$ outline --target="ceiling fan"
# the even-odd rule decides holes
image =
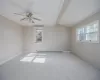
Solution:
[[[33,13],[28,11],[29,12],[26,12],[22,14],[18,13],[13,13],[17,15],[23,16],[23,18],[19,20],[21,21],[26,20],[32,23],[35,23],[34,19],[35,20],[41,21],[42,20],[33,16],[34,14]]]
[[[15,13],[13,14],[23,16],[23,18],[19,20],[22,21],[28,21],[32,23],[35,23],[35,20],[40,21],[42,20],[33,16],[35,15],[33,14],[36,14],[36,12],[33,12],[33,7],[34,1],[32,0],[32,2],[27,3],[27,7],[25,8],[18,4],[12,0],[10,0],[10,3],[14,6],[19,7],[19,9],[20,9],[25,13]]]

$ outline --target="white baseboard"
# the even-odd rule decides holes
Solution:
[[[63,52],[61,51],[42,51],[38,50],[40,51],[37,50],[36,52]]]
[[[11,57],[8,59],[1,62],[0,61],[0,65],[2,65],[7,62],[20,55],[22,54],[17,54],[15,55],[12,57]]]
[[[42,51],[38,50],[40,51],[37,50],[36,52],[60,52],[67,53],[71,53],[71,51]]]
[[[71,53],[71,51],[63,51],[63,53]]]

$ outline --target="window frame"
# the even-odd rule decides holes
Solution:
[[[100,24],[99,26],[99,20],[95,20],[97,21],[94,21],[82,27],[78,27],[76,30],[76,38],[77,42],[82,42],[95,43],[99,43],[100,41],[100,26],[99,28]],[[97,37],[97,41],[86,40],[86,37],[85,40],[78,40],[78,36],[81,34],[78,34],[78,29],[84,28],[84,29],[89,26],[95,24],[96,22],[98,26]],[[84,35],[88,34],[89,33],[84,33]],[[94,33],[96,33],[95,31]],[[92,32],[91,31],[91,33],[92,33]]]
[[[35,43],[42,43],[43,41],[43,29],[39,27],[40,28],[35,28],[35,32],[34,30],[35,34],[34,32],[35,36],[34,34],[35,38]],[[37,41],[37,37],[36,39],[37,35],[37,30],[41,30],[42,32],[42,41]]]

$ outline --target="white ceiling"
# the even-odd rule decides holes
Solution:
[[[72,26],[78,23],[83,20],[89,16],[91,16],[92,15],[100,9],[100,0],[70,0],[68,6],[67,6],[65,11],[59,22],[60,24],[68,26]],[[65,9],[64,7],[63,9]]]
[[[56,24],[56,21],[60,11],[63,1],[64,0],[0,0],[0,14],[8,18],[9,19],[14,21],[18,23],[26,26],[32,25],[34,24],[32,24],[27,21],[20,21],[21,18],[24,18],[18,15],[13,14],[16,13],[20,13],[24,12],[28,9],[29,9],[34,12],[34,11],[36,12],[35,16],[37,16],[43,20],[41,21],[35,21],[35,24],[39,24],[37,25],[41,24],[48,25],[52,25]]]
[[[33,12],[35,11],[36,12],[35,16],[43,20],[41,21],[35,21],[35,25],[36,23],[38,25],[49,25],[47,26],[55,25],[57,21],[58,22],[60,22],[56,24],[59,24],[67,26],[72,26],[77,23],[84,19],[95,12],[97,12],[99,10],[100,6],[100,0],[0,0],[0,15],[2,15],[9,19],[14,21],[22,25],[26,26],[30,26],[34,25],[34,24],[32,24],[27,21],[20,21],[21,18],[24,18],[18,15],[13,14],[16,13],[22,13],[28,10],[32,11]]]

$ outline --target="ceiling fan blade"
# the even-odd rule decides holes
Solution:
[[[17,15],[25,16],[25,15],[17,13],[13,13]]]
[[[32,19],[32,23],[36,23],[33,21]]]
[[[20,21],[27,19],[28,18],[22,18]]]
[[[44,25],[34,25],[34,27],[44,27]]]
[[[41,21],[42,20],[34,17],[31,18],[35,20]]]
[[[31,18],[27,18],[29,19],[29,23],[30,22],[33,20]]]

